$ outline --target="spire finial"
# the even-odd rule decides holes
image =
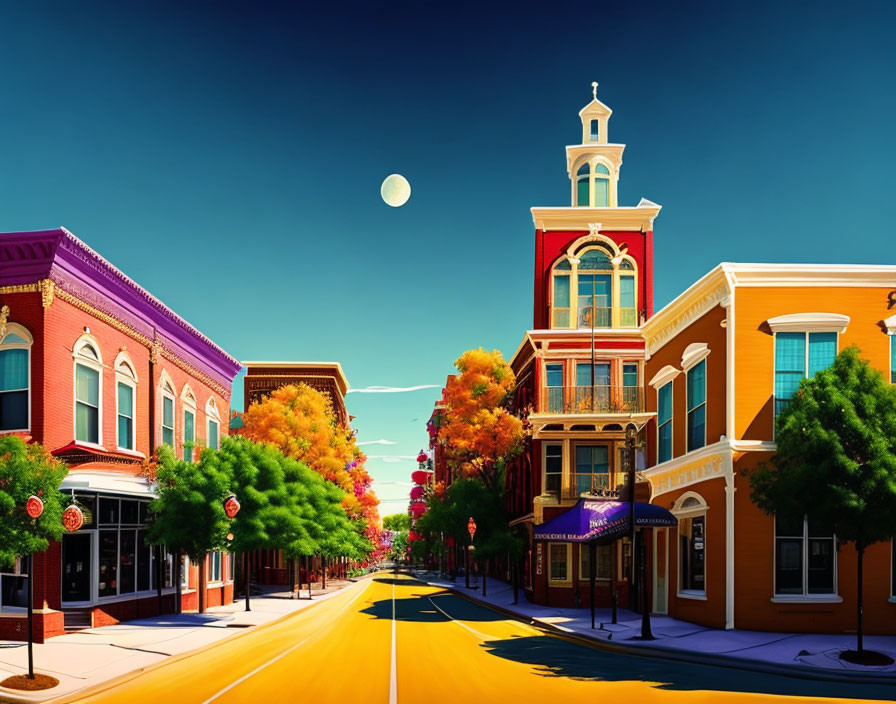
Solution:
[[[591,84],[593,92],[593,96],[594,100],[597,100],[596,95],[598,86],[598,82],[592,82]]]

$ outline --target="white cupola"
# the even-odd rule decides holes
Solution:
[[[608,143],[608,125],[612,110],[596,98],[598,83],[592,82],[593,99],[579,113],[582,125],[582,144],[567,146],[567,166],[571,184],[572,205],[578,207],[600,208],[617,206],[617,186],[624,145]]]

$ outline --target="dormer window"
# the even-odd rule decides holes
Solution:
[[[637,269],[633,258],[618,250],[612,252],[609,246],[591,244],[573,256],[563,257],[556,262],[551,273],[551,328],[556,329],[576,328],[580,329],[599,328],[635,327],[638,323],[637,306]]]

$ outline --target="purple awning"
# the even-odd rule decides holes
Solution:
[[[543,524],[535,527],[535,539],[570,542],[585,542],[606,538],[617,538],[630,532],[629,521],[629,503],[620,501],[593,500],[581,499],[575,506]],[[647,526],[654,527],[677,526],[677,519],[667,510],[657,505],[635,502],[634,509],[635,523],[636,527]]]

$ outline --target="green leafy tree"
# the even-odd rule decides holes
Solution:
[[[383,517],[383,526],[385,530],[400,531],[406,531],[410,529],[410,516],[406,513],[398,513]]]
[[[397,562],[406,558],[409,534],[408,531],[402,531],[395,534],[392,539],[392,547],[390,551],[390,559]]]
[[[863,554],[868,546],[896,535],[896,388],[887,383],[882,374],[860,358],[859,348],[851,346],[840,353],[831,367],[801,382],[792,400],[777,419],[776,434],[777,451],[770,466],[762,466],[749,475],[753,501],[767,512],[799,519],[806,515],[833,528],[840,542],[853,542],[857,555],[857,652],[863,652],[862,603]]]
[[[58,490],[68,470],[65,465],[54,458],[40,445],[35,443],[26,444],[18,435],[0,436],[0,568],[9,568],[17,557],[35,552],[43,552],[48,548],[49,540],[60,540],[63,530],[61,519],[63,511],[70,501]],[[42,515],[36,520],[29,517],[25,510],[26,500],[33,495],[39,496],[45,505]]]
[[[226,547],[226,536],[230,529],[230,520],[226,515],[223,505],[233,486],[233,469],[218,462],[218,453],[212,450],[204,450],[198,463],[188,462],[177,458],[171,448],[163,445],[158,450],[156,473],[158,500],[151,503],[150,508],[154,518],[148,529],[148,539],[151,544],[165,545],[172,550],[186,554],[194,564],[203,565],[207,552]],[[199,589],[199,611],[204,612],[204,589]]]

